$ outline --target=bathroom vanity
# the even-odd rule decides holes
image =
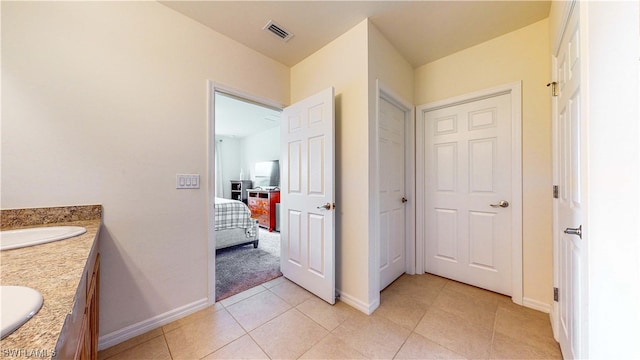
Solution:
[[[53,242],[10,250],[0,251],[0,270],[2,285],[16,285],[30,287],[41,293],[44,299],[42,307],[29,321],[0,341],[3,357],[18,358],[87,359],[97,359],[100,274],[100,258],[98,240],[101,223],[101,205],[91,206],[8,210],[2,210],[2,230],[26,227],[63,225],[80,226],[86,228],[86,233],[70,238]]]

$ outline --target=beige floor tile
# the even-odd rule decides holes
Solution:
[[[358,312],[354,308],[338,300],[335,305],[331,305],[324,301],[314,296],[297,306],[296,308],[301,312],[328,330],[332,331],[348,318]]]
[[[288,281],[287,280],[284,276],[280,276],[280,277],[274,279],[262,284],[262,286],[263,286],[268,289],[274,286],[279,284],[284,281]]]
[[[541,320],[550,321],[550,317],[548,313],[544,313],[544,312],[522,306],[515,303],[513,301],[510,297],[504,296],[498,302],[498,306],[507,310],[512,311],[519,313],[525,314],[529,316],[541,319]]]
[[[216,312],[225,309],[222,305],[218,303],[213,305],[182,318],[163,326],[162,329],[165,333],[175,329],[189,323],[208,316]]]
[[[400,350],[394,359],[465,359],[465,357],[450,350],[413,332]]]
[[[492,328],[494,323],[495,318],[498,307],[497,299],[480,296],[476,297],[452,290],[445,286],[431,306],[456,315],[471,322],[479,327],[485,327]]]
[[[368,359],[364,355],[351,347],[333,334],[329,334],[318,343],[300,357],[300,359]]]
[[[487,326],[477,326],[472,322],[456,315],[435,307],[431,307],[427,311],[425,315],[416,328],[415,332],[432,341],[466,357],[476,359],[488,359],[493,332],[491,327]]]
[[[254,295],[267,290],[267,288],[263,286],[264,285],[259,285],[227,298],[219,302],[225,307],[227,307],[250,297]]]
[[[331,333],[341,339],[347,344],[366,356],[370,358],[383,359],[389,359],[393,357],[403,344],[410,334],[411,331],[387,319],[380,317],[369,316],[360,313],[350,317]]]
[[[236,339],[246,334],[242,328],[225,309],[220,311],[214,312],[165,333],[166,340],[174,360],[183,359],[199,359],[215,351]]]
[[[227,359],[270,359],[253,340],[249,335],[245,335],[240,338],[225,346],[206,357],[202,360]]]
[[[328,331],[295,309],[292,309],[250,332],[251,336],[256,342],[267,354],[271,359],[294,359],[299,357],[310,349],[324,337],[328,335]]]
[[[532,344],[523,342],[500,333],[496,332],[494,336],[490,358],[493,359],[562,359],[561,352],[558,343],[548,343],[532,345]]]
[[[415,301],[426,307],[432,304],[446,284],[448,280],[430,274],[418,275],[407,275],[405,274],[392,283],[392,284],[382,291],[387,294],[388,292],[397,293],[410,297]]]
[[[548,314],[516,305],[508,297],[429,274],[421,275],[403,275],[381,293],[381,306],[370,317],[339,301],[333,307],[282,277],[244,292],[184,318],[100,352],[99,360],[154,359],[261,359],[270,358],[340,359],[375,358],[421,359],[456,359],[461,358],[484,359],[561,359],[561,352],[553,337]]]
[[[113,356],[126,350],[134,347],[140,344],[148,341],[156,337],[164,335],[161,328],[157,328],[116,345],[101,351],[98,354],[98,360],[104,360]]]
[[[556,342],[553,336],[550,320],[541,318],[534,314],[522,310],[516,311],[508,310],[505,308],[499,308],[496,317],[495,328],[496,334],[500,333],[510,338],[529,345],[542,348],[551,347],[555,347]]]
[[[254,329],[281,314],[290,309],[291,306],[274,294],[269,291],[263,291],[228,307],[227,310],[240,324],[248,332]]]
[[[172,358],[164,338],[163,336],[157,336],[149,340],[137,345],[108,358],[110,360],[172,360]]]
[[[419,302],[412,297],[401,292],[387,291],[383,291],[381,294],[381,303],[378,309],[372,315],[384,317],[410,330],[413,330],[426,312],[427,306]]]
[[[291,281],[285,279],[285,280],[274,286],[268,289],[273,292],[292,306],[296,306],[315,296]]]
[[[462,294],[464,294],[480,301],[494,302],[496,303],[501,300],[504,299],[504,295],[499,294],[488,290],[483,289],[470,285],[451,280],[449,280],[445,285],[444,289],[452,290]]]

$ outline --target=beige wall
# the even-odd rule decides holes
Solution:
[[[414,69],[409,63],[372,23],[369,23],[369,37],[368,41],[369,65],[369,83],[370,103],[372,114],[375,115],[376,93],[376,80],[380,80],[383,85],[392,91],[402,100],[412,104],[414,99]]]
[[[370,186],[369,197],[369,231],[370,235],[369,242],[371,244],[369,256],[369,305],[375,307],[379,301],[380,293],[379,277],[380,259],[379,247],[380,241],[379,236],[379,209],[376,204],[379,193],[377,182],[379,178],[377,148],[378,134],[377,129],[378,83],[388,91],[400,101],[406,102],[408,106],[413,106],[414,76],[414,71],[412,67],[395,48],[373,24],[369,21],[368,32],[368,65],[369,78],[368,82],[369,116],[369,182]],[[412,141],[408,138],[406,143],[409,147]],[[406,216],[412,216],[410,210]],[[411,190],[407,189],[409,195]],[[407,180],[412,183],[411,179]]]
[[[380,79],[385,86],[406,101],[411,102],[413,98],[413,69],[370,21],[365,20],[314,54],[293,67],[291,71],[291,91],[292,103],[300,100],[330,86],[334,86],[336,95],[336,192],[337,212],[336,240],[337,286],[341,293],[341,299],[365,312],[374,310],[379,300],[379,286],[374,273],[377,269],[375,233],[378,229],[374,214],[370,213],[374,195],[371,190],[377,159],[372,150],[375,132],[377,95],[376,80]]]
[[[548,23],[546,19],[521,29],[417,68],[415,72],[415,103],[419,105],[515,81],[522,81],[523,206],[523,269],[524,301],[538,302],[542,305],[550,305],[552,301],[552,213],[551,121],[550,93],[546,85],[550,78],[550,61]]]
[[[101,336],[207,299],[207,80],[212,80],[285,105],[289,100],[289,68],[263,56],[155,2],[2,2],[2,131],[1,192],[2,208],[15,208],[100,203],[104,204],[104,227],[100,236],[102,256]],[[196,173],[201,175],[201,188],[197,190],[175,190],[175,173]]]
[[[579,271],[582,288],[578,300],[583,305],[580,310],[583,317],[580,325],[584,332],[580,338],[585,351],[578,353],[580,357],[593,359],[640,358],[638,339],[640,332],[640,178],[640,23],[640,1],[597,2],[580,2],[580,31],[581,81],[580,85],[582,148],[582,215],[583,233],[580,252],[582,266]]]
[[[291,103],[296,102],[331,86],[335,87],[336,107],[335,143],[336,157],[335,167],[336,211],[336,277],[337,287],[341,292],[342,299],[357,307],[367,307],[368,285],[368,259],[367,254],[369,250],[368,215],[366,211],[368,195],[368,140],[366,134],[368,124],[367,63],[367,21],[365,20],[320,50],[305,59],[291,68]]]

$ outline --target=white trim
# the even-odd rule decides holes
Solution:
[[[523,269],[522,198],[522,87],[521,81],[511,83],[494,87],[418,106],[416,112],[416,117],[430,111],[441,108],[454,106],[479,100],[504,94],[511,94],[512,118],[512,173],[517,176],[512,176],[512,195],[511,199],[512,213],[512,292],[511,296],[514,303],[523,305]],[[424,121],[416,121],[416,167],[416,197],[417,203],[416,219],[424,219],[425,213],[425,168],[420,164],[424,164],[425,140],[423,135],[425,130]],[[421,256],[417,257],[420,273],[425,271],[424,257],[426,256],[426,238],[423,225],[416,229],[416,249],[421,251]]]
[[[215,260],[216,248],[214,216],[215,196],[215,93],[219,92],[231,95],[264,106],[282,110],[284,105],[265,98],[259,97],[237,89],[209,80],[208,83],[208,101],[207,158],[207,208],[208,230],[208,279],[207,284],[208,304],[212,306],[215,302]]]
[[[529,308],[543,312],[549,314],[551,309],[551,305],[540,301],[525,297],[523,297],[522,305]]]
[[[507,85],[511,88],[512,120],[512,173],[517,176],[512,176],[512,197],[513,201],[512,216],[512,300],[517,304],[523,304],[523,214],[523,199],[522,186],[523,180],[522,157],[522,82],[520,81]]]
[[[368,315],[370,315],[379,307],[380,303],[380,299],[379,297],[371,303],[366,303],[362,301],[355,297],[343,292],[337,288],[336,291],[339,297],[340,301]]]
[[[104,335],[99,337],[99,341],[98,350],[102,350],[116,345],[137,336],[155,329],[208,307],[209,306],[207,297],[164,313],[131,325],[124,328]]]
[[[558,33],[553,34],[552,43],[552,55],[558,54],[563,39],[566,32],[567,25],[569,20],[569,16],[573,10],[577,0],[570,0],[568,1],[560,1],[561,11],[562,12],[558,29]]]
[[[215,281],[216,277],[215,270],[215,247],[216,243],[215,232],[215,225],[214,221],[215,217],[215,147],[215,94],[216,86],[213,81],[208,81],[208,102],[207,155],[206,168],[207,166],[207,232],[208,236],[207,249],[208,253],[207,270],[208,279],[207,286],[208,304],[212,306],[215,302]]]

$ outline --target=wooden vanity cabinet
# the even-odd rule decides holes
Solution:
[[[99,298],[99,278],[100,256],[98,254],[95,260],[94,267],[87,291],[85,308],[84,313],[82,330],[80,336],[78,348],[76,352],[75,359],[84,360],[97,360],[98,348],[98,334],[99,327],[98,320]]]
[[[73,308],[66,318],[56,346],[56,352],[54,359],[97,360],[98,348],[99,320],[100,257],[95,243],[89,256],[85,270],[75,295]]]

